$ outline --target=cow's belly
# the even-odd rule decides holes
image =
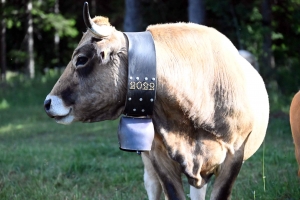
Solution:
[[[184,136],[189,134],[188,133],[182,134],[174,134],[174,132],[166,132],[162,128],[161,130],[164,140],[158,139],[156,137],[155,143],[153,151],[159,151],[159,149],[163,149],[160,145],[165,146],[170,158],[177,162],[181,167],[183,173],[187,176],[189,183],[195,187],[199,188],[203,186],[208,181],[210,176],[215,173],[218,168],[224,161],[228,152],[233,153],[232,145],[229,145],[221,140],[216,139],[215,136],[202,130],[202,131],[193,134],[195,138],[191,140],[187,137]]]
[[[251,112],[253,117],[252,121],[253,127],[252,131],[246,143],[244,155],[244,161],[250,157],[258,150],[262,143],[265,137],[268,124],[269,116],[269,104],[268,95],[264,85],[263,81],[260,76],[254,74],[258,73],[250,66],[246,72],[248,76],[246,76],[248,101],[250,105],[250,109],[252,109],[248,111]]]
[[[268,118],[264,118],[266,119],[262,119],[261,123],[258,124],[253,130],[249,136],[249,137],[246,143],[244,153],[244,160],[246,160],[249,158],[258,150],[262,143],[265,137],[266,133],[267,126],[268,122]]]

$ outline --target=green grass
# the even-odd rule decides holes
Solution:
[[[238,177],[233,194],[233,195],[238,197],[233,199],[253,199],[274,200],[272,199],[281,200],[295,200],[300,199],[300,182],[297,176],[297,166],[294,154],[294,147],[290,130],[288,118],[279,119],[271,117],[266,137],[264,143],[254,156],[245,162]],[[265,182],[263,179],[265,176]]]
[[[76,123],[66,126],[57,124],[44,113],[42,104],[46,95],[51,89],[57,78],[57,74],[52,74],[30,81],[19,77],[5,84],[0,84],[0,199],[31,199],[42,200],[101,199],[134,199],[139,200],[148,199],[143,184],[143,165],[141,159],[137,154],[120,151],[118,146],[117,133],[118,121],[110,121],[88,124]],[[233,190],[232,199],[237,200],[259,199],[266,200],[296,200],[300,199],[300,180],[296,177],[297,171],[297,166],[294,155],[294,148],[287,116],[281,117],[271,117],[265,142],[253,157],[244,163]],[[188,188],[186,179],[184,179],[185,188]],[[265,182],[262,180],[265,175]]]

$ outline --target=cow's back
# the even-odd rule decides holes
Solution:
[[[148,27],[152,34],[155,42],[157,57],[158,89],[158,95],[162,94],[166,95],[170,99],[176,99],[184,113],[191,119],[195,127],[203,128],[219,137],[223,137],[229,143],[236,140],[236,132],[243,134],[245,139],[251,130],[246,146],[244,159],[249,158],[260,146],[264,138],[268,122],[269,112],[269,107],[268,98],[264,83],[262,79],[255,69],[244,59],[239,54],[237,50],[231,42],[223,35],[214,29],[204,26],[193,24],[177,23],[173,24],[156,25]],[[229,119],[224,123],[230,124],[230,130],[223,129],[226,124],[218,123],[226,117]],[[232,135],[228,134],[230,131]]]

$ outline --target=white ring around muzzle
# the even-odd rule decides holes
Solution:
[[[45,101],[50,100],[51,100],[51,102],[48,109],[46,110],[47,114],[55,119],[57,123],[65,124],[69,124],[73,122],[74,121],[74,117],[72,114],[72,108],[70,107],[66,107],[63,102],[62,99],[56,96],[52,95],[47,95]]]

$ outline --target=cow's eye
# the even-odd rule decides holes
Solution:
[[[80,67],[84,65],[85,65],[88,60],[88,58],[84,56],[79,56],[77,59],[76,63],[76,67]]]

